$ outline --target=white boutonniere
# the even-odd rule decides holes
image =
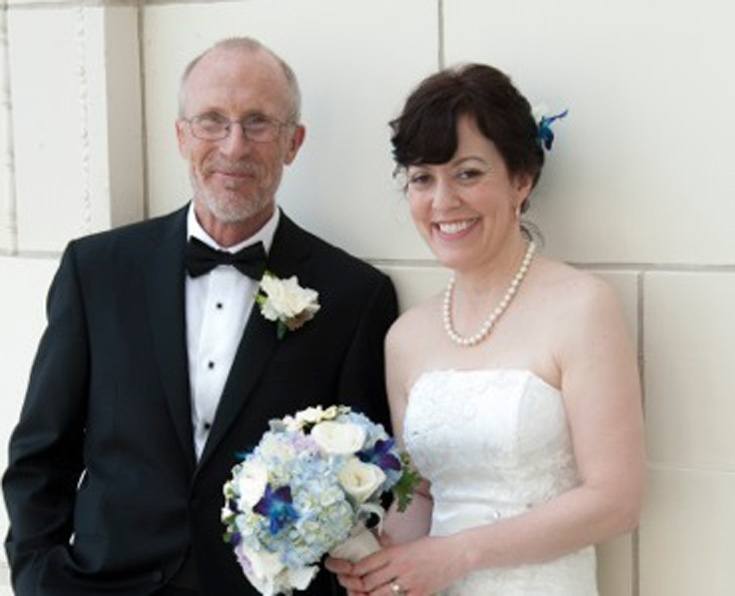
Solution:
[[[312,289],[301,287],[296,276],[292,276],[286,279],[281,279],[266,271],[260,282],[259,292],[255,299],[264,317],[269,320],[277,323],[277,335],[279,339],[283,338],[287,330],[292,331],[297,329],[313,318],[320,308],[318,301],[318,292]]]

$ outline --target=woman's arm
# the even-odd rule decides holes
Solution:
[[[401,346],[402,339],[406,334],[406,324],[414,313],[408,313],[403,320],[399,320],[388,332],[385,342],[386,384],[391,420],[397,442],[401,449],[405,449],[403,438],[403,426],[410,387],[409,360],[410,352]],[[398,512],[394,503],[386,518],[381,541],[387,545],[404,543],[428,534],[430,528],[432,504],[428,482],[423,481],[416,492],[410,506],[403,512]]]

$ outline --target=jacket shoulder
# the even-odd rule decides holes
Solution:
[[[391,282],[388,276],[372,265],[306,230],[288,218],[284,218],[287,222],[287,233],[297,236],[299,241],[309,246],[312,258],[316,259],[323,268],[336,272],[353,282],[359,280],[370,286],[380,285]]]

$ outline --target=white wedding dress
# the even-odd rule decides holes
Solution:
[[[561,393],[529,371],[510,369],[481,370],[438,370],[422,374],[411,389],[404,424],[405,444],[422,476],[431,482],[431,492],[434,500],[431,534],[439,536],[452,534],[467,528],[494,523],[498,520],[517,515],[578,485],[577,472]],[[543,564],[483,570],[469,575],[442,593],[447,596],[597,596],[594,547],[587,548]]]

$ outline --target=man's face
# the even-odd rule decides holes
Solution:
[[[195,136],[188,119],[201,116],[240,121],[260,121],[264,118],[276,122],[286,123],[292,116],[288,83],[280,66],[268,52],[237,49],[215,49],[204,56],[191,72],[184,86],[183,116],[176,124],[180,152],[190,165],[190,176],[196,202],[222,223],[236,223],[255,219],[263,224],[275,209],[275,194],[280,182],[284,166],[292,162],[303,140],[304,128],[291,124],[278,127],[275,139],[264,142],[248,140],[240,126],[232,123],[228,136],[220,140],[204,140]]]

